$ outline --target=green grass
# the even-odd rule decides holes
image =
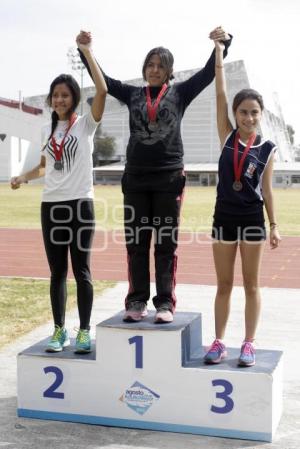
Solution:
[[[42,187],[41,185],[26,185],[16,191],[11,190],[8,184],[0,184],[0,204],[1,204],[0,227],[17,228],[40,228],[40,206]],[[181,220],[181,227],[182,231],[193,231],[206,232],[210,230],[215,198],[215,187],[187,187],[186,189]],[[99,185],[95,187],[95,204],[97,227],[108,230],[113,229],[122,229],[123,226],[122,221],[123,214],[122,207],[122,195],[120,186],[101,186]],[[300,222],[299,203],[300,193],[299,189],[294,189],[274,189],[277,217],[280,231],[282,235],[300,235]]]
[[[40,206],[43,186],[35,184],[27,185],[22,185],[20,189],[16,190],[12,190],[8,184],[0,184],[0,204],[5,206],[1,208],[0,223],[0,227],[33,229],[40,228]],[[97,226],[107,229],[112,229],[122,227],[122,218],[123,214],[122,207],[122,195],[120,187],[116,186],[96,186],[95,191],[95,209],[97,222]]]
[[[0,278],[0,319],[1,323],[0,332],[0,348],[17,338],[25,334],[37,326],[43,324],[52,318],[51,308],[49,294],[49,281],[45,280],[14,278]],[[74,280],[68,280],[68,291],[67,310],[76,306],[76,285]],[[114,282],[104,281],[93,281],[95,296],[103,292],[103,290],[114,285]]]
[[[197,230],[200,232],[210,232],[215,200],[215,187],[187,187],[187,191],[184,200],[181,223],[183,231],[186,227],[191,230]],[[283,189],[275,188],[273,189],[277,220],[281,235],[300,236],[300,214],[299,209],[300,189]]]
[[[27,332],[34,327],[52,318],[49,297],[49,281],[16,279],[0,279],[0,318],[2,323],[0,333],[0,347]],[[40,205],[42,189],[42,185],[27,185],[16,191],[11,190],[9,184],[0,184],[0,202],[1,206],[0,227],[15,228],[40,228]],[[189,231],[210,232],[211,223],[215,199],[215,187],[187,187],[185,194],[181,219],[181,231]],[[122,219],[123,215],[121,186],[95,186],[95,204],[97,227],[107,229],[123,229]],[[300,222],[299,203],[300,191],[296,189],[274,189],[277,217],[280,231],[282,235],[300,235]],[[75,294],[75,281],[68,281],[68,308],[74,307],[76,303]],[[103,282],[95,281],[94,286],[97,295],[105,288],[113,285],[113,282]]]

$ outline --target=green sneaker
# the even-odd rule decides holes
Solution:
[[[83,329],[79,329],[78,332],[76,339],[76,344],[75,353],[87,353],[91,352],[91,340],[89,332],[89,330]]]
[[[67,331],[65,328],[55,325],[54,333],[53,334],[49,342],[48,343],[45,351],[48,352],[60,352],[64,349],[63,348],[70,345],[70,342]]]

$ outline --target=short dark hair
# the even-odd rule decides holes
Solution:
[[[174,77],[172,73],[173,71],[174,58],[171,52],[166,48],[159,46],[161,47],[156,47],[150,50],[146,56],[145,60],[144,61],[142,69],[143,79],[146,80],[145,73],[147,64],[149,63],[150,58],[154,55],[158,55],[164,68],[167,72],[167,81],[172,80]]]
[[[246,88],[247,89],[243,89],[236,94],[233,100],[232,109],[234,113],[235,113],[238,107],[242,102],[243,101],[247,99],[252,99],[257,101],[261,109],[262,112],[264,108],[263,97],[255,90],[254,89]]]

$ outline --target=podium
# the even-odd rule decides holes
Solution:
[[[280,419],[282,408],[282,351],[256,350],[256,366],[243,368],[237,366],[239,348],[228,348],[228,357],[218,365],[204,365],[203,360],[204,350],[202,343],[201,315],[197,313],[176,313],[172,324],[154,324],[154,312],[150,312],[147,318],[138,323],[124,323],[122,319],[123,311],[96,325],[96,339],[93,343],[93,353],[80,355],[74,353],[75,340],[71,341],[71,346],[59,353],[45,353],[46,339],[22,351],[18,356],[18,416],[32,418],[85,423],[101,425],[207,435],[265,441],[271,442]]]

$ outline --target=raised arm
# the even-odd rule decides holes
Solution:
[[[94,82],[96,90],[96,93],[93,99],[91,110],[93,117],[97,122],[101,120],[104,109],[105,104],[105,100],[107,92],[107,87],[104,78],[100,69],[94,57],[92,50],[92,44],[91,33],[87,32],[81,31],[76,40],[78,47],[84,55],[90,70],[92,78]],[[90,40],[86,43],[86,37]]]
[[[15,190],[16,189],[20,188],[21,184],[26,183],[31,180],[39,178],[44,176],[45,174],[45,169],[46,161],[44,156],[41,156],[41,159],[39,164],[31,170],[19,176],[18,176],[11,178],[11,188]]]
[[[215,40],[215,48],[216,52],[215,59],[215,75],[216,97],[217,123],[218,133],[222,149],[226,138],[233,128],[231,123],[229,119],[228,110],[228,101],[226,91],[226,84],[224,66],[223,57],[224,45],[223,41]]]
[[[119,81],[107,76],[101,68],[98,62],[96,61],[97,65],[101,71],[107,86],[107,92],[114,97],[127,105],[130,97],[130,91],[134,87]],[[79,54],[82,62],[85,66],[88,72],[93,80],[93,76],[87,60],[85,55],[79,47],[78,48]],[[89,33],[84,33],[80,33],[81,38],[80,39],[81,43],[86,44],[91,43],[91,37]]]
[[[191,101],[207,87],[213,80],[215,76],[215,60],[216,54],[214,49],[211,55],[203,68],[197,72],[191,77],[185,81],[181,83],[178,87],[179,92],[183,99],[185,108],[189,105]],[[209,35],[210,40],[221,40],[224,42],[223,51],[223,57],[226,57],[228,48],[231,44],[232,36],[225,32],[222,27],[216,27]]]

